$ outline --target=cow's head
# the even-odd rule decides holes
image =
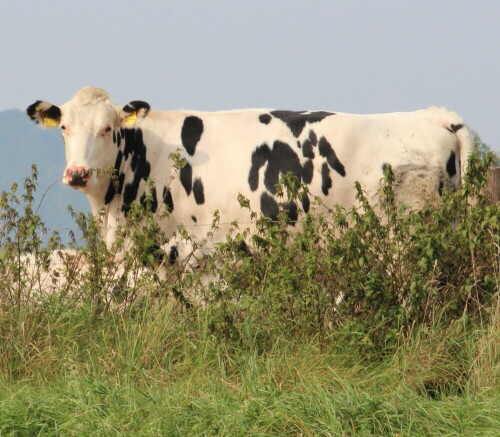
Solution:
[[[27,113],[29,117],[40,125],[51,128],[60,128],[65,146],[66,160],[66,167],[63,177],[63,182],[71,187],[79,189],[89,194],[109,184],[110,174],[105,171],[114,165],[117,154],[117,131],[123,127],[128,128],[139,123],[142,118],[146,116],[150,108],[148,103],[140,101],[133,101],[121,108],[112,103],[107,92],[99,88],[91,87],[85,87],[76,93],[72,99],[60,107],[44,101],[37,101],[27,108]]]

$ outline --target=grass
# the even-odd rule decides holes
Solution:
[[[98,237],[98,223],[82,215],[74,215],[87,244],[82,250],[88,264],[79,272],[66,266],[58,274],[72,277],[62,290],[41,294],[37,288],[55,249],[61,248],[56,234],[45,244],[39,237],[45,228],[31,208],[35,184],[27,179],[23,196],[18,195],[15,187],[0,197],[0,436],[391,436],[497,436],[500,429],[500,302],[499,298],[500,264],[500,205],[487,205],[479,195],[488,162],[474,167],[479,183],[470,178],[456,194],[444,193],[441,209],[409,215],[395,204],[388,174],[385,205],[386,219],[382,221],[358,191],[363,209],[349,212],[338,210],[316,220],[308,216],[292,239],[288,237],[286,219],[275,224],[265,220],[258,223],[258,234],[248,239],[252,256],[242,257],[237,233],[206,260],[206,272],[183,275],[173,269],[165,282],[143,266],[156,261],[154,250],[161,235],[153,218],[137,206],[137,216],[123,228],[124,236],[136,242],[119,267],[140,278],[133,283],[116,280],[117,266]],[[190,295],[208,299],[204,307],[189,305]],[[27,252],[37,264],[34,273],[23,263]]]
[[[149,436],[166,435],[275,436],[279,435],[344,436],[430,436],[457,435],[494,436],[500,427],[500,411],[498,381],[498,325],[465,333],[462,320],[451,327],[417,331],[408,337],[393,353],[378,360],[363,360],[355,349],[332,340],[306,337],[276,337],[266,350],[262,351],[254,329],[238,344],[213,335],[206,312],[200,312],[188,322],[169,307],[146,311],[92,319],[86,308],[78,307],[42,326],[38,324],[40,344],[31,344],[31,351],[10,347],[10,375],[4,375],[0,381],[0,436],[58,435]],[[26,315],[25,323],[31,317],[40,318],[34,314]]]

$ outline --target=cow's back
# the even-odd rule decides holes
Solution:
[[[346,208],[355,204],[354,182],[358,180],[371,199],[376,202],[385,167],[390,164],[394,171],[398,200],[419,207],[436,201],[444,188],[453,189],[459,183],[461,147],[469,148],[459,143],[458,133],[468,134],[462,120],[454,113],[438,108],[431,108],[415,112],[372,115],[355,115],[322,111],[306,112],[277,111],[260,109],[209,113],[197,112],[167,113],[169,118],[166,146],[173,151],[178,148],[187,163],[170,186],[175,206],[170,224],[180,223],[198,225],[210,223],[214,211],[220,211],[222,221],[249,220],[248,212],[240,207],[237,196],[241,194],[250,200],[252,209],[273,217],[280,199],[276,198],[275,184],[285,172],[292,172],[307,186],[311,194],[308,203],[298,203],[297,208],[307,210],[314,196],[320,196],[328,207],[338,203]],[[152,176],[164,181],[171,165],[158,161],[153,165]]]

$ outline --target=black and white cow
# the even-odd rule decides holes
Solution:
[[[452,189],[459,184],[471,143],[469,132],[460,116],[441,108],[433,107],[413,112],[372,115],[355,115],[322,111],[287,111],[260,109],[239,110],[223,112],[173,111],[150,110],[150,105],[142,101],[133,101],[121,108],[112,103],[107,92],[99,88],[85,87],[61,107],[39,100],[27,108],[28,117],[46,127],[60,127],[65,145],[67,164],[63,178],[64,183],[83,192],[87,196],[94,214],[104,211],[104,237],[108,246],[114,241],[114,230],[130,209],[132,201],[144,202],[148,178],[154,181],[152,208],[154,212],[169,211],[169,218],[161,224],[170,238],[178,225],[199,224],[192,230],[203,241],[205,229],[201,224],[211,224],[214,210],[219,210],[221,223],[250,222],[249,211],[240,207],[237,194],[242,193],[265,216],[276,218],[279,208],[275,185],[285,172],[291,172],[308,187],[311,195],[322,197],[325,205],[339,204],[347,208],[355,204],[354,182],[358,180],[371,199],[376,200],[385,166],[389,163],[395,171],[398,199],[413,206],[432,202],[438,198],[444,188]],[[298,205],[290,201],[285,207],[291,220],[297,219],[299,209],[309,212],[311,199],[304,195]],[[170,155],[179,149],[187,162],[176,177]],[[118,183],[113,183],[110,173],[98,171],[114,166]],[[228,230],[222,227],[214,239],[221,241]],[[178,253],[176,247],[170,247],[171,260]]]

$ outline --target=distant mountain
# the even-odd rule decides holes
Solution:
[[[0,111],[0,191],[10,190],[13,182],[17,182],[20,187],[19,194],[25,178],[31,175],[31,165],[36,163],[38,170],[38,185],[35,206],[41,202],[39,213],[49,229],[57,229],[63,238],[68,235],[68,230],[76,227],[67,210],[67,205],[71,204],[75,210],[89,212],[90,208],[86,198],[83,194],[63,185],[61,181],[62,174],[65,167],[65,156],[63,143],[58,130],[38,128],[22,111],[16,110]]]

